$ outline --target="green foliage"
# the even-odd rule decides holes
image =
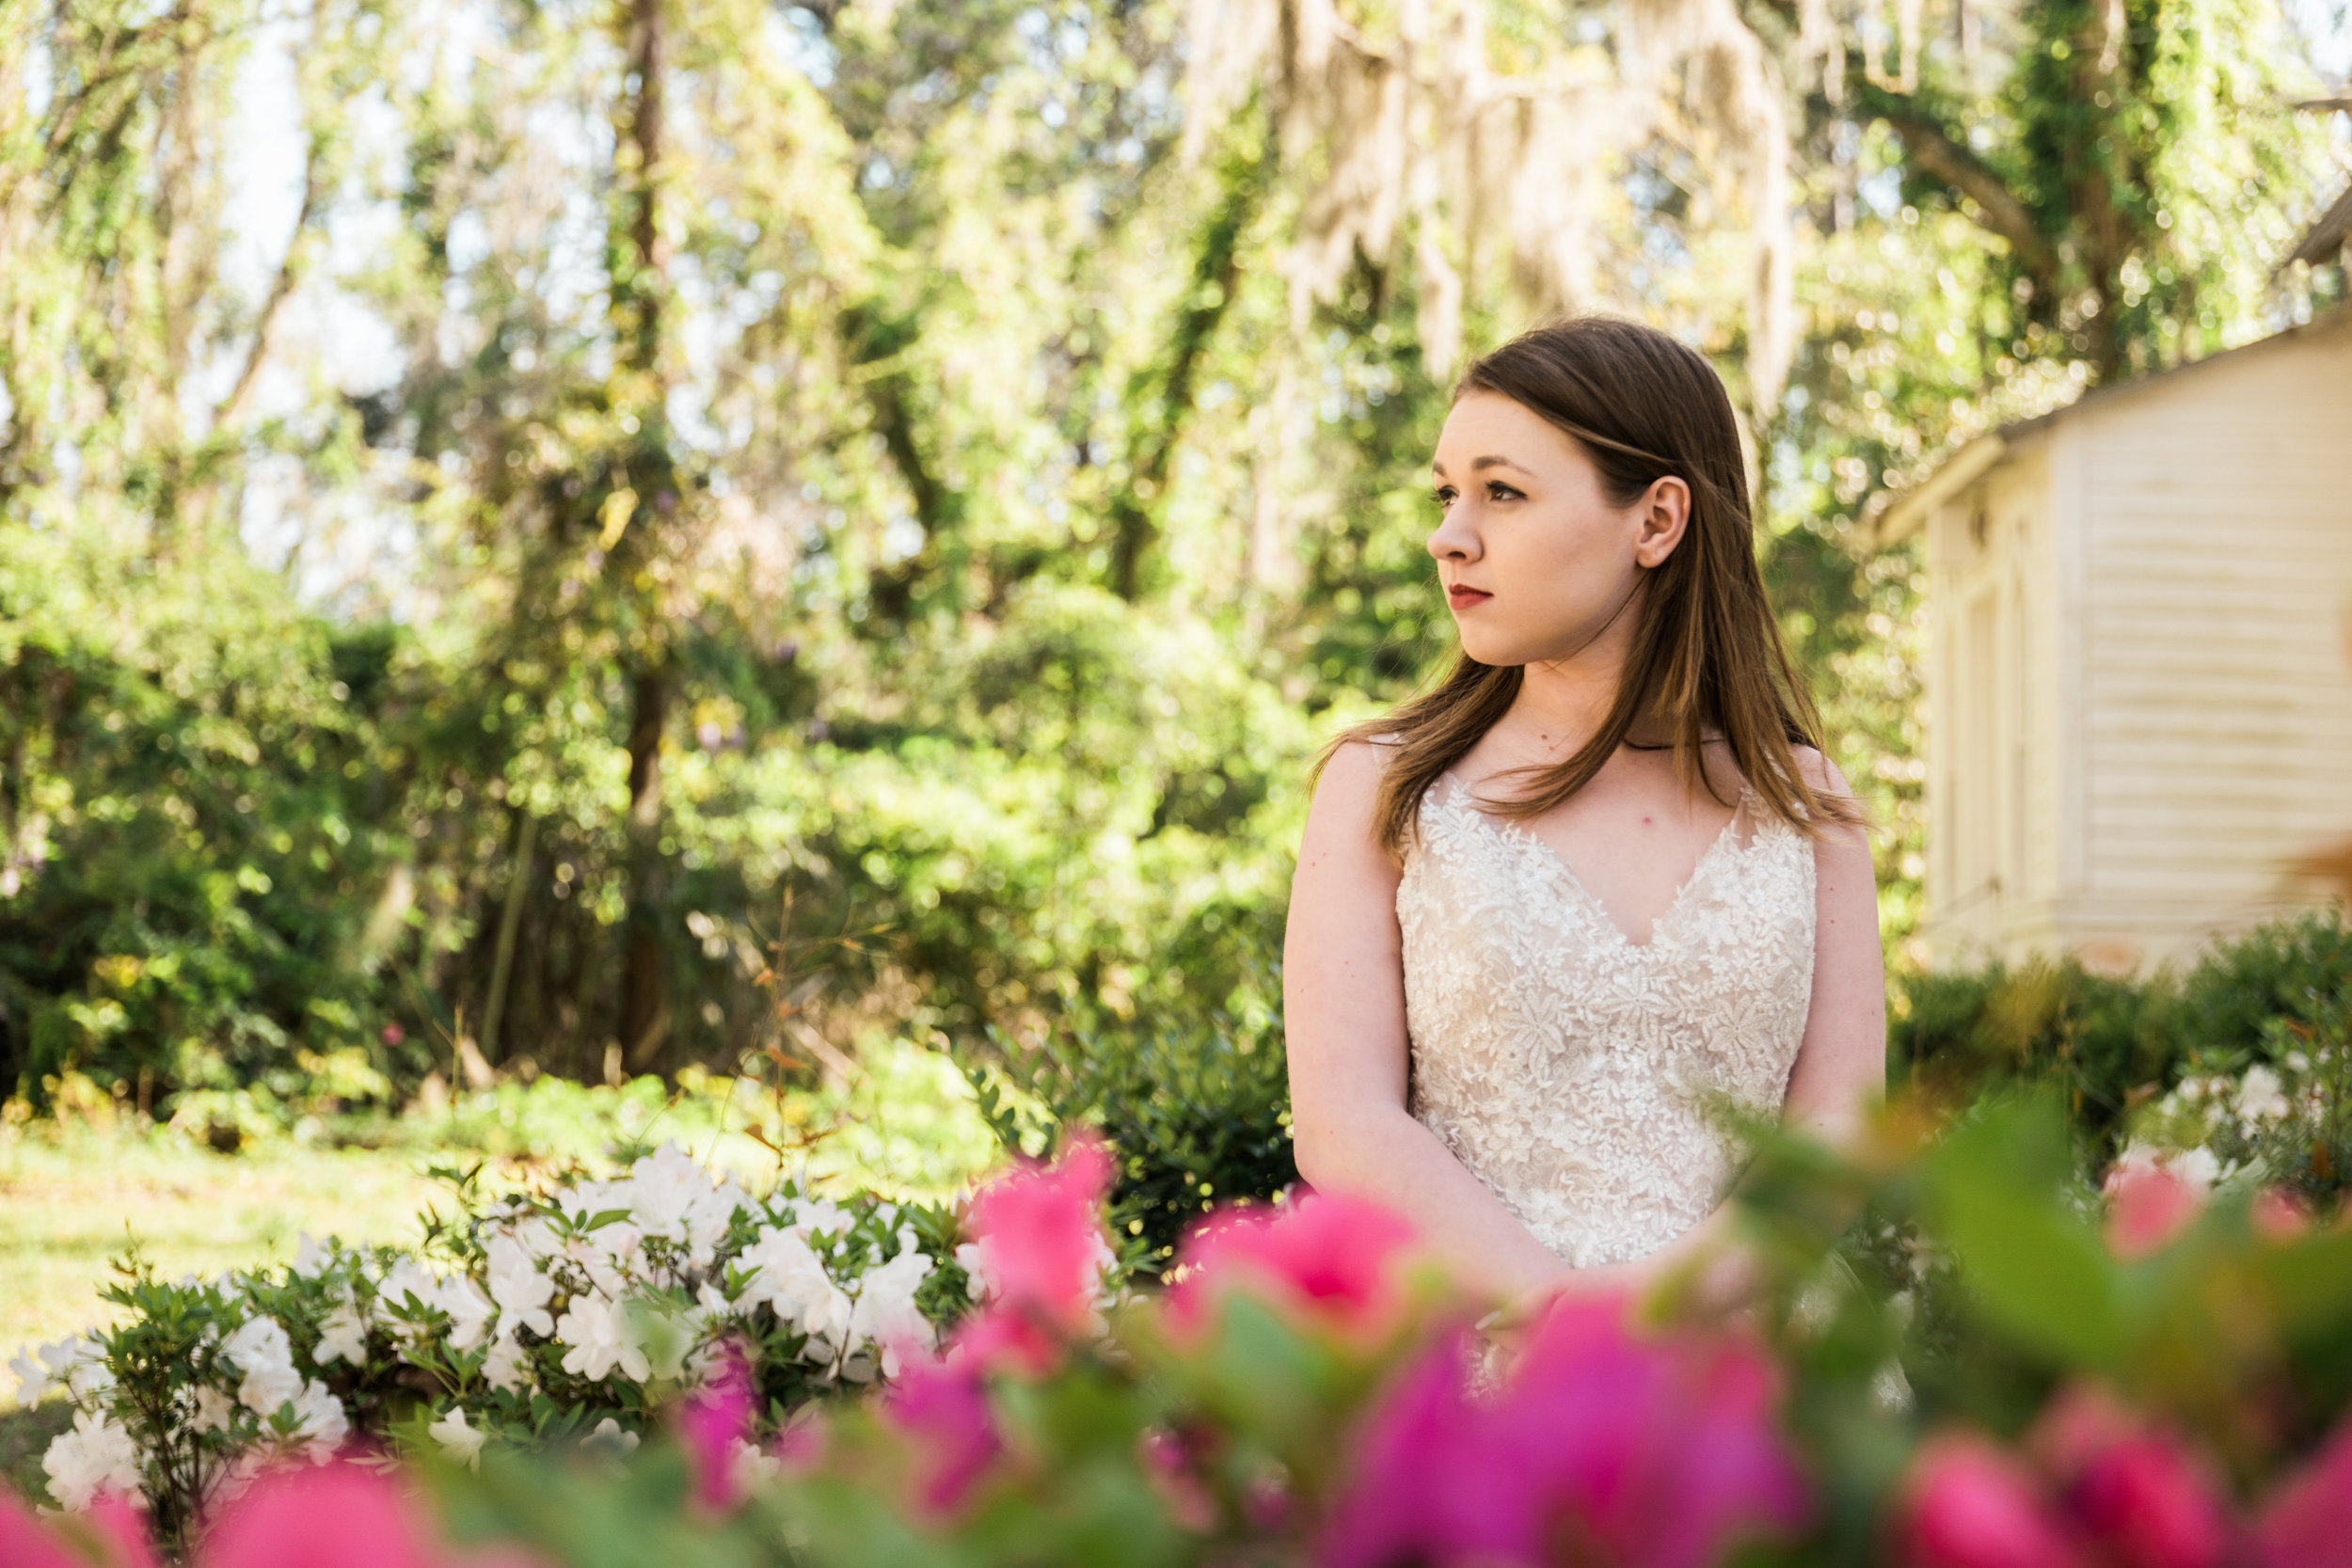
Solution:
[[[1046,1156],[1081,1128],[1102,1134],[1118,1157],[1109,1217],[1128,1268],[1149,1280],[1171,1266],[1185,1231],[1216,1208],[1271,1201],[1299,1180],[1291,1137],[1287,1066],[1279,1019],[1261,1007],[1254,1016],[1146,1014],[1130,1022],[1095,1019],[1070,1022],[1029,1049],[996,1034],[989,1058],[964,1062],[982,1113],[1009,1153]]]
[[[2094,975],[2071,958],[1900,977],[1890,1024],[1890,1073],[1949,1104],[1963,1104],[1989,1085],[2011,1082],[2053,1085],[2065,1096],[2086,1156],[2104,1161],[2118,1149],[2136,1108],[2171,1090],[2190,1074],[2236,1074],[2257,1061],[2281,1065],[2296,1052],[2314,1051],[2340,1032],[2352,981],[2352,934],[2340,909],[2288,918],[2215,945],[2185,974],[2165,972],[2138,979]]]
[[[1286,137],[1281,80],[1243,84],[1218,125],[1188,127],[1177,2],[771,7],[697,0],[660,9],[670,112],[652,114],[621,11],[532,6],[483,17],[501,66],[448,48],[442,9],[327,0],[265,20],[247,0],[93,0],[0,29],[0,80],[48,82],[0,132],[0,1090],[41,1099],[72,1077],[227,1131],[411,1096],[480,1053],[521,1077],[787,1070],[881,1037],[1038,1038],[1053,1018],[1248,1017],[1252,955],[1279,919],[1315,744],[1420,682],[1452,644],[1426,556],[1425,459],[1446,407],[1406,276],[1422,201],[1393,191],[1400,242],[1299,293],[1295,248],[1328,214],[1314,182],[1348,151]],[[1885,825],[1880,879],[1898,944],[1915,920],[1920,846],[1917,562],[1868,542],[1869,499],[1961,438],[2126,368],[2154,367],[2257,332],[2272,240],[2312,164],[2269,0],[2134,0],[2116,51],[2078,48],[2097,8],[2028,4],[1993,24],[1928,6],[1915,71],[1855,39],[1838,85],[1772,13],[1747,18],[1791,84],[1800,324],[1789,395],[1755,435],[1765,565],[1801,663],[1825,696],[1831,752]],[[1723,264],[1692,201],[1751,152],[1661,141],[1592,177],[1589,296],[1671,325],[1740,378],[1746,274]],[[302,177],[291,244],[237,231],[238,83],[282,63]],[[1482,9],[1493,70],[1607,73],[1613,12],[1493,0]],[[1516,331],[1527,308],[1483,237],[1457,306],[1473,346]],[[1377,40],[1396,18],[1351,2],[1342,12]]]
[[[10,847],[0,926],[0,1084],[20,1094],[70,1070],[94,1075],[102,1085],[149,1078],[169,1088],[295,1092],[305,1072],[296,1052],[377,1051],[382,1002],[363,949],[369,905],[396,846],[385,818],[405,782],[389,768],[376,721],[337,671],[380,684],[392,648],[294,608],[269,576],[232,557],[208,557],[203,570],[156,577],[85,534],[58,538],[0,521],[0,751],[11,759],[0,786]]]

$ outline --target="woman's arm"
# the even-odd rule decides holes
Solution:
[[[1375,839],[1375,801],[1382,763],[1374,746],[1359,742],[1342,747],[1321,777],[1304,833],[1289,910],[1284,958],[1284,1003],[1296,1161],[1303,1178],[1315,1188],[1370,1197],[1412,1222],[1425,1244],[1470,1289],[1501,1300],[1565,1281],[1566,1267],[1406,1108],[1408,1057],[1400,938],[1394,909],[1400,871]]]
[[[1786,1091],[1782,1117],[1788,1125],[1834,1146],[1847,1141],[1884,1096],[1886,1040],[1885,984],[1874,869],[1865,829],[1834,827],[1817,843],[1815,962],[1807,1023]],[[1799,758],[1818,794],[1851,800],[1851,792],[1841,773],[1820,753],[1803,750]]]

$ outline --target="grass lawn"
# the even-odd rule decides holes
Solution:
[[[172,1134],[109,1133],[77,1128],[54,1135],[20,1132],[0,1139],[0,1360],[26,1343],[52,1340],[113,1321],[117,1311],[97,1297],[110,1275],[109,1262],[134,1243],[167,1274],[208,1273],[289,1259],[301,1230],[388,1243],[416,1239],[418,1211],[438,1186],[419,1174],[420,1160],[406,1152],[305,1149],[291,1145],[231,1157],[196,1148]],[[29,1411],[15,1406],[15,1379],[0,1372],[0,1483],[38,1497],[40,1454],[72,1418],[63,1400],[51,1400]]]
[[[354,1242],[406,1242],[418,1238],[417,1214],[438,1186],[419,1173],[422,1161],[407,1151],[304,1149],[290,1144],[230,1157],[200,1149],[169,1133],[137,1135],[74,1129],[58,1135],[19,1134],[0,1143],[0,1360],[26,1342],[56,1339],[112,1320],[113,1311],[97,1294],[110,1276],[109,1261],[135,1244],[168,1276],[288,1260],[300,1232],[335,1233]],[[0,1409],[13,1402],[14,1381],[0,1378]]]

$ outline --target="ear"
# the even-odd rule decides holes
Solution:
[[[1635,539],[1635,560],[1639,566],[1653,569],[1663,563],[1677,546],[1687,531],[1691,506],[1691,489],[1683,479],[1669,475],[1654,481],[1634,507],[1639,528]]]

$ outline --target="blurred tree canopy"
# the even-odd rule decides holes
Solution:
[[[1915,562],[1866,547],[1865,505],[1962,437],[2109,379],[2216,350],[2342,295],[2342,279],[2272,275],[2327,168],[2301,48],[2268,0],[0,0],[0,1093],[74,1069],[143,1100],[362,1060],[398,1085],[482,1058],[583,1076],[703,1063],[836,1064],[869,1028],[960,1042],[1148,1011],[1265,1022],[1305,768],[1320,736],[1413,688],[1449,641],[1425,557],[1427,454],[1462,356],[1562,309],[1638,314],[1702,347],[1741,394],[1762,481],[1761,546],[1792,641],[1822,689],[1840,762],[1880,809],[1890,930],[1907,930],[1917,867]]]

